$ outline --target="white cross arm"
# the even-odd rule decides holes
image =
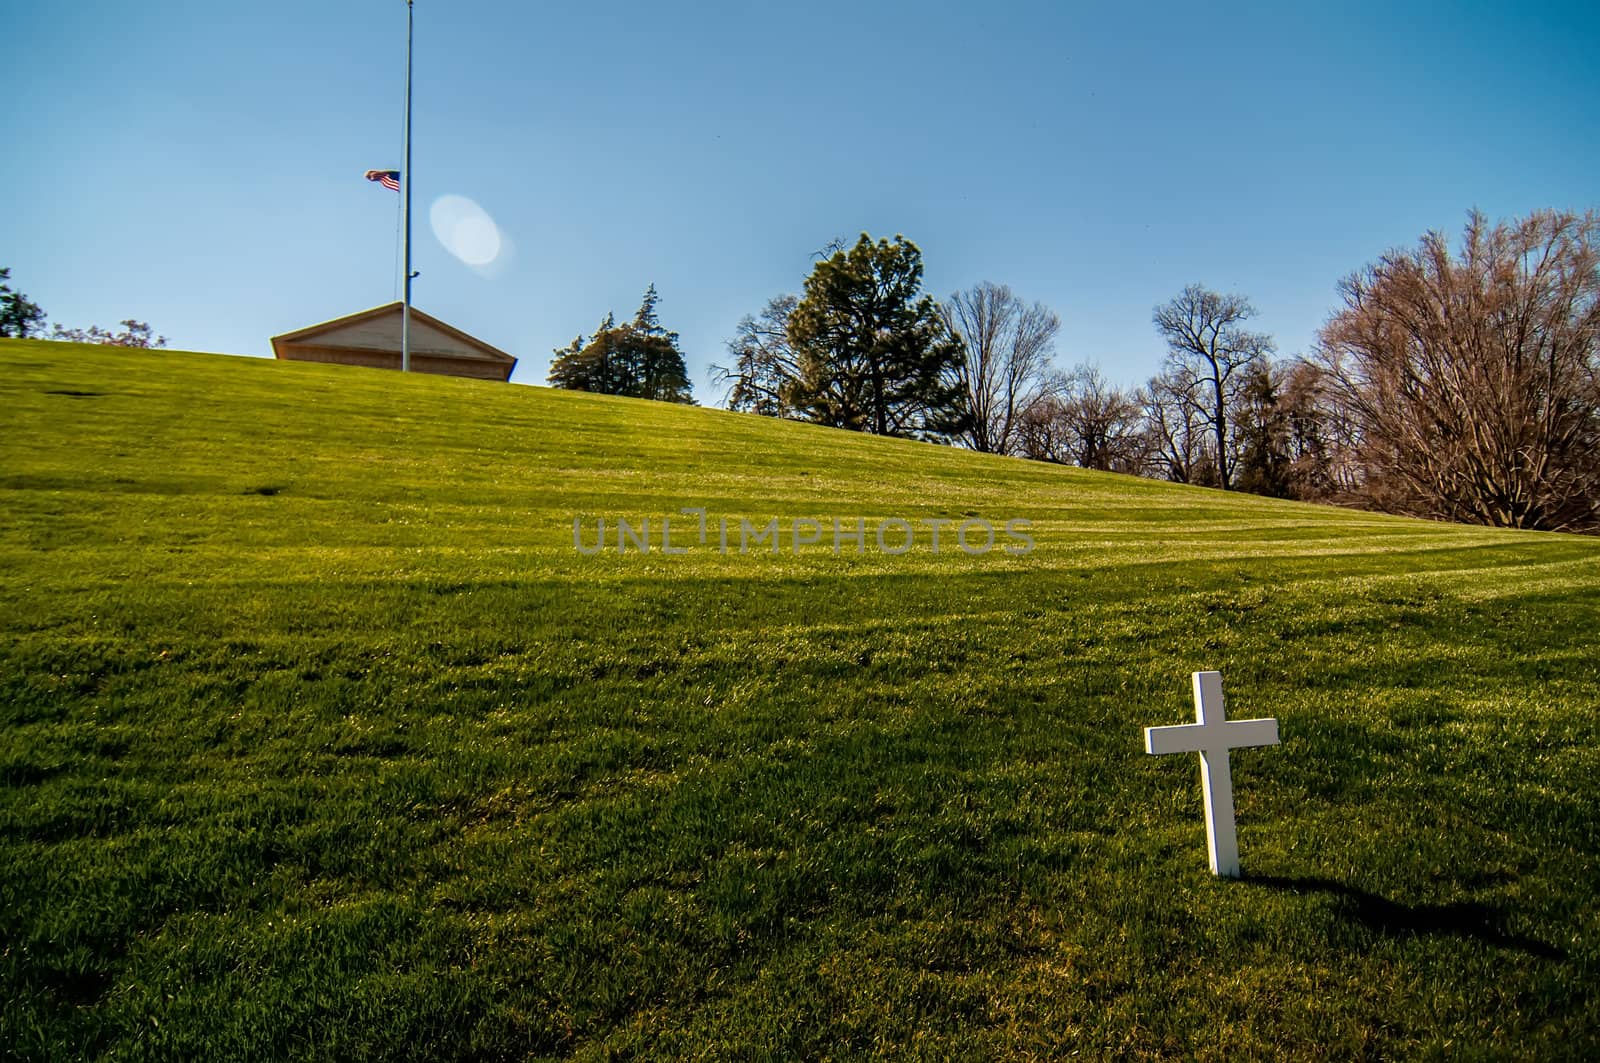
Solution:
[[[1269,746],[1279,744],[1278,720],[1272,718],[1237,721],[1228,721],[1220,726],[1193,724],[1144,728],[1146,752],[1155,755],[1204,751],[1208,749],[1222,750],[1230,748]]]

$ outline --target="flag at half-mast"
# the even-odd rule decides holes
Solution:
[[[400,180],[401,172],[397,170],[378,170],[374,169],[366,172],[365,176],[367,180],[381,183],[385,187],[396,192],[400,191]]]

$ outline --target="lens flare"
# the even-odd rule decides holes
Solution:
[[[462,263],[482,273],[503,262],[509,251],[509,242],[489,214],[473,200],[461,195],[447,194],[435,200],[429,211],[431,227],[440,244]]]

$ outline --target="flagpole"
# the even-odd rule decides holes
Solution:
[[[411,253],[411,200],[412,178],[411,139],[413,0],[407,0],[408,25],[405,91],[404,159],[402,175],[403,189],[404,270],[402,326],[402,372],[410,372],[410,346],[409,341],[412,281],[413,277]]]

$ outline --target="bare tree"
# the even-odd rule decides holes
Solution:
[[[1274,368],[1279,380],[1279,399],[1287,420],[1290,481],[1293,497],[1310,500],[1326,500],[1354,504],[1361,481],[1351,420],[1329,387],[1326,373],[1313,360],[1297,357]]]
[[[1017,452],[1023,457],[1105,471],[1142,475],[1150,464],[1150,445],[1138,393],[1130,393],[1108,382],[1096,365],[1081,365],[1066,373],[1053,373],[1046,381],[1040,394],[1016,419]]]
[[[971,419],[964,439],[974,450],[1003,454],[1016,453],[1020,445],[1019,430],[1022,413],[1041,398],[1056,334],[1060,327],[1059,317],[1039,303],[1027,305],[1006,286],[983,281],[966,291],[953,294],[940,308],[948,330],[962,341],[966,352],[960,376]]]
[[[1245,330],[1241,324],[1256,314],[1254,308],[1244,296],[1217,294],[1197,284],[1186,287],[1176,298],[1154,310],[1153,321],[1168,345],[1168,370],[1180,370],[1198,388],[1201,411],[1212,438],[1217,484],[1227,490],[1233,483],[1239,443],[1230,430],[1229,409],[1236,402],[1249,367],[1272,352],[1273,344],[1270,336]]]
[[[1064,385],[1064,378],[1057,373],[1046,386],[1045,390],[1018,415],[1015,428],[1016,455],[1032,460],[1071,465],[1074,453],[1072,434],[1066,417],[1060,388]]]
[[[1147,446],[1141,410],[1136,397],[1106,380],[1097,365],[1080,365],[1066,376],[1059,392],[1062,412],[1074,452],[1073,462],[1083,468],[1139,474],[1144,470]]]
[[[1195,379],[1181,365],[1171,366],[1153,378],[1135,397],[1143,412],[1151,464],[1173,482],[1205,485],[1215,483],[1215,467],[1204,409]]]
[[[146,323],[131,319],[125,319],[119,323],[124,327],[119,333],[97,326],[91,326],[86,329],[78,328],[66,328],[58,324],[52,326],[50,340],[66,342],[91,343],[120,347],[150,349],[165,347],[168,341],[166,337],[153,334],[152,328]]]
[[[1382,507],[1441,518],[1524,528],[1592,530],[1600,526],[1600,246],[1600,216],[1540,211],[1520,220],[1492,225],[1477,211],[1468,216],[1458,257],[1452,255],[1445,235],[1430,231],[1416,248],[1391,251],[1341,284],[1345,307],[1321,330],[1318,357],[1333,390],[1353,422],[1368,496]]]
[[[732,367],[710,366],[716,382],[730,386],[724,401],[730,410],[751,412],[767,416],[786,417],[797,413],[788,395],[798,372],[794,353],[787,332],[789,318],[798,301],[795,296],[786,294],[771,298],[757,318],[747,315],[738,323],[735,337],[727,342],[727,350],[733,358]]]

